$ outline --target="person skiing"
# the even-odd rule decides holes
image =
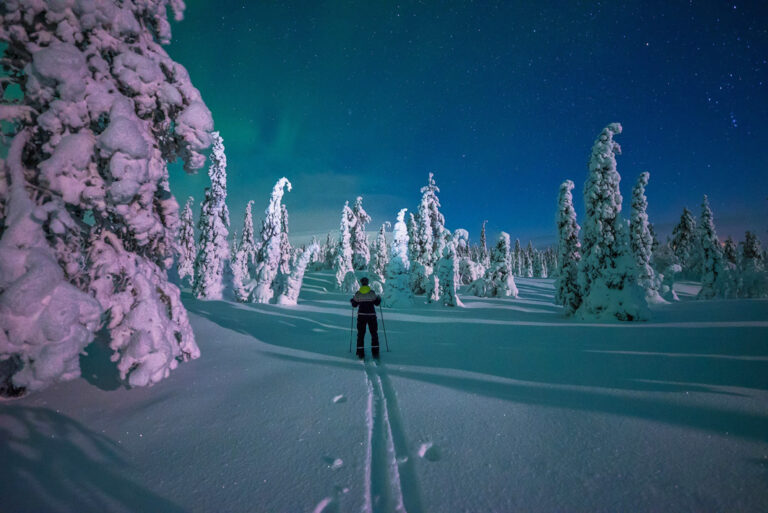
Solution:
[[[366,325],[371,335],[371,351],[374,358],[379,358],[379,344],[377,318],[375,310],[375,306],[380,305],[381,299],[368,285],[369,281],[366,276],[360,279],[361,287],[350,300],[353,308],[358,307],[357,333],[357,356],[364,359],[364,341]]]

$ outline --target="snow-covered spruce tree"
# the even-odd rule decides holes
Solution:
[[[482,224],[480,240],[480,263],[487,268],[490,263],[490,257],[488,248],[487,243],[486,230],[487,220],[484,220]]]
[[[555,250],[551,247],[548,247],[544,253],[545,260],[547,267],[549,277],[556,277],[559,271],[559,266],[557,254]]]
[[[511,251],[510,236],[505,232],[501,232],[498,240],[490,255],[491,263],[486,275],[491,285],[489,292],[489,297],[517,297],[518,293],[511,265],[511,260],[510,249]]]
[[[280,264],[279,268],[282,273],[287,274],[290,272],[291,266],[291,262],[293,255],[293,249],[289,241],[289,217],[285,204],[281,204],[281,222],[280,245]]]
[[[427,278],[432,271],[424,264],[425,258],[425,252],[427,247],[431,247],[431,242],[421,240],[422,221],[420,215],[411,213],[409,219],[407,232],[409,241],[408,252],[410,259],[409,274],[410,272],[409,281],[411,288],[411,292],[416,295],[421,295],[426,292],[427,282]],[[431,231],[427,232],[425,229],[425,234],[431,234]]]
[[[410,272],[410,262],[408,252],[408,230],[405,221],[405,214],[408,209],[401,209],[398,214],[393,233],[393,239],[391,255],[385,271],[386,279],[382,301],[383,305],[389,307],[410,306],[414,302],[409,282]]]
[[[252,211],[253,199],[247,203],[245,214],[242,233],[239,241],[235,233],[235,242],[238,242],[233,249],[232,269],[233,277],[233,289],[236,300],[242,302],[248,301],[251,289],[251,271],[255,264],[256,258],[256,250],[254,229]]]
[[[677,262],[677,258],[670,246],[669,239],[664,243],[659,245],[657,249],[653,252],[651,261],[655,274],[660,280],[659,295],[667,302],[680,300],[674,290],[674,283],[676,278],[680,273],[682,269]]]
[[[584,298],[577,313],[586,318],[613,318],[625,321],[648,319],[649,313],[643,291],[637,284],[635,266],[631,253],[626,225],[621,216],[622,197],[619,191],[620,176],[617,171],[615,155],[621,151],[620,146],[613,139],[614,135],[622,132],[621,124],[612,123],[603,130],[594,143],[589,164],[589,174],[584,187],[585,219],[583,230],[582,258],[579,273],[579,284]]]
[[[10,0],[0,3],[0,38],[3,42],[3,88],[17,86],[22,97],[10,105],[4,97],[0,112],[4,134],[16,140],[24,189],[35,193],[30,196],[43,237],[20,245],[6,238],[18,232],[13,223],[24,223],[25,214],[11,215],[8,194],[0,229],[3,243],[17,245],[13,258],[0,257],[5,270],[23,262],[1,280],[0,304],[12,301],[29,315],[44,304],[56,311],[66,288],[58,287],[63,280],[96,297],[123,379],[134,385],[154,384],[180,361],[198,356],[198,350],[175,286],[168,282],[167,269],[172,266],[178,226],[178,204],[169,191],[167,163],[181,157],[190,171],[204,166],[205,157],[200,153],[210,145],[211,116],[184,68],[168,56],[161,45],[170,42],[170,25],[166,18],[169,3],[179,20],[184,3],[153,0],[138,2],[24,2]],[[17,362],[4,366],[2,382],[10,379],[16,388],[37,389],[56,381],[79,375],[74,345],[90,339],[101,323],[90,323],[87,302],[74,294],[49,318],[56,319],[55,326],[29,321],[35,329],[17,333],[6,316],[0,322],[0,360]],[[42,296],[18,295],[20,283],[46,268],[46,287],[27,285],[25,290],[46,291]],[[115,248],[110,265],[94,265],[104,243]],[[32,254],[49,254],[52,250],[57,271]],[[12,172],[2,173],[0,191],[9,191]],[[151,312],[153,324],[142,317]]]
[[[337,288],[345,292],[353,293],[357,291],[356,281],[354,277],[353,261],[351,243],[351,226],[354,221],[354,214],[346,201],[342,211],[339,235],[334,263],[334,268]],[[351,273],[352,278],[346,277]]]
[[[178,275],[182,284],[186,278],[188,284],[191,285],[194,279],[194,263],[196,256],[196,247],[194,233],[194,222],[192,208],[194,199],[190,196],[187,201],[181,215],[178,243],[178,249],[179,253],[178,262]]]
[[[245,214],[243,228],[238,249],[244,253],[246,257],[246,262],[249,267],[255,265],[257,250],[257,246],[255,240],[255,235],[252,212],[253,199],[247,203]]]
[[[723,247],[723,256],[726,262],[733,265],[735,267],[738,262],[738,252],[737,245],[730,235],[725,241]]]
[[[230,253],[233,257],[232,258],[234,259],[234,255],[236,255],[239,249],[239,245],[240,243],[238,234],[237,229],[233,231]]]
[[[745,240],[741,243],[742,247],[738,280],[738,294],[741,297],[752,298],[768,297],[768,274],[766,271],[765,264],[760,242],[755,233],[748,231],[745,234]]]
[[[421,244],[418,231],[419,223],[417,216],[410,212],[407,227],[407,233],[409,242],[408,251],[412,262],[416,262],[422,252],[421,248]]]
[[[425,277],[424,284],[425,282],[425,292],[426,298],[428,303],[436,302],[440,300],[440,286],[438,277],[437,273],[436,264],[431,274]]]
[[[649,180],[649,172],[643,172],[638,177],[637,181],[632,190],[632,198],[630,224],[630,245],[636,266],[637,278],[638,285],[645,291],[645,297],[648,302],[657,303],[665,302],[661,297],[659,293],[661,281],[651,266],[651,261],[653,249],[653,238],[648,220],[647,209],[647,199],[645,195],[645,189]]]
[[[470,258],[463,258],[459,260],[459,285],[466,285],[471,283],[478,279],[482,278],[487,268]]]
[[[312,257],[320,251],[319,247],[314,241],[310,246],[305,249],[298,258],[290,273],[280,275],[281,283],[278,287],[281,291],[276,300],[276,304],[287,305],[296,305],[306,269]]]
[[[704,195],[702,206],[702,210],[697,227],[702,276],[701,281],[701,288],[697,296],[698,299],[709,299],[714,298],[717,294],[718,281],[723,279],[722,274],[724,274],[722,251],[716,232],[714,224],[713,215],[706,195]]]
[[[336,239],[330,231],[326,238],[326,242],[324,245],[325,250],[324,261],[326,269],[333,269],[334,264],[337,250],[337,244]]]
[[[26,189],[25,169],[22,163],[22,152],[30,137],[30,129],[24,129],[14,137],[6,162],[0,162],[5,169],[4,177],[10,181],[10,186],[5,195],[6,203],[0,242],[0,334],[0,396],[18,396],[27,391],[39,390],[58,381],[66,381],[80,376],[79,355],[92,340],[100,321],[101,307],[95,299],[71,284],[57,261],[57,255],[46,239],[45,229],[40,220],[41,215],[47,217],[45,210],[33,201]]]
[[[370,251],[367,234],[365,229],[367,224],[371,222],[371,218],[364,209],[362,205],[363,196],[358,196],[352,208],[352,211],[354,220],[350,228],[351,245],[353,254],[353,268],[361,270],[367,269],[370,261]]]
[[[548,278],[548,271],[547,264],[545,258],[544,253],[538,250],[534,250],[534,277],[543,278]]]
[[[418,229],[419,237],[422,248],[422,253],[417,260],[426,266],[431,270],[440,258],[445,241],[443,234],[445,230],[445,221],[443,215],[439,212],[440,203],[437,195],[440,191],[435,182],[433,173],[429,173],[428,184],[421,188],[422,198],[419,207],[419,216],[418,214],[419,225]]]
[[[533,267],[534,259],[534,249],[530,240],[527,247],[523,252],[523,276],[529,278],[534,277],[534,271]]]
[[[465,229],[458,228],[454,231],[452,239],[449,232],[445,243],[447,244],[450,239],[455,243],[455,252],[457,259],[465,258],[469,258],[469,250],[470,246],[469,239],[469,232]]]
[[[381,227],[374,243],[374,249],[371,254],[370,267],[370,271],[380,282],[385,282],[385,270],[389,260],[389,250],[386,239],[386,228],[389,222],[385,222]]]
[[[764,258],[761,246],[761,242],[755,233],[751,231],[746,231],[744,240],[741,244],[741,251],[740,260],[743,266],[748,265],[761,269],[764,268]]]
[[[245,254],[240,250],[239,243],[236,239],[232,249],[233,255],[230,265],[232,273],[232,286],[235,299],[240,302],[246,302],[250,294],[248,291],[247,286],[250,281],[250,277],[248,271]],[[234,237],[237,238],[236,232]]]
[[[193,285],[193,292],[198,299],[218,300],[223,297],[225,271],[230,259],[230,250],[228,242],[230,220],[226,200],[227,193],[226,184],[226,159],[225,150],[222,139],[218,132],[212,132],[213,146],[210,159],[211,163],[208,172],[211,182],[211,186],[206,188],[205,197],[201,207],[201,213],[198,225],[199,233],[198,252],[195,261],[195,275]]]
[[[580,226],[578,225],[571,192],[575,185],[571,180],[567,180],[561,184],[558,200],[557,224],[558,230],[558,257],[560,264],[560,271],[555,282],[555,303],[563,306],[566,315],[572,315],[579,307],[582,300],[581,291],[578,284],[578,271],[581,258],[581,245],[579,239]]]
[[[655,229],[653,223],[648,222],[648,229],[651,236],[652,243],[651,246],[652,253],[657,251],[657,248],[658,250],[660,244],[656,234]]]
[[[324,252],[324,248],[319,243],[316,236],[312,236],[310,246],[317,246],[317,250],[312,254],[309,261],[308,268],[316,270],[321,269],[324,264],[323,259]]]
[[[455,229],[452,240],[455,245],[455,256],[457,263],[457,275],[455,279],[457,286],[470,283],[483,274],[484,268],[472,259],[472,251],[469,239],[469,234],[467,230],[463,229]]]
[[[285,188],[290,192],[292,188],[290,181],[283,176],[277,182],[273,188],[268,206],[265,210],[265,218],[262,222],[260,238],[260,245],[256,256],[257,262],[254,276],[256,283],[249,300],[256,303],[270,303],[275,294],[273,283],[278,275],[283,257],[282,251],[283,242],[282,231],[284,226],[283,219],[284,210],[281,206]]]
[[[684,208],[680,221],[673,229],[670,246],[684,275],[691,277],[693,273],[693,269],[691,267],[693,254],[695,250],[695,241],[696,223],[691,212],[686,208]]]
[[[411,255],[412,262],[421,264],[426,267],[430,267],[433,255],[433,244],[431,222],[428,209],[428,204],[423,197],[419,207],[418,214],[414,217],[417,224],[415,232],[415,239],[410,244],[417,253]]]
[[[523,277],[523,266],[524,260],[523,251],[519,239],[516,239],[515,243],[514,252],[514,256],[513,261],[516,267],[513,268],[514,273],[516,276]]]
[[[439,296],[444,306],[455,306],[462,307],[464,306],[458,296],[458,272],[459,268],[456,248],[460,239],[455,236],[451,238],[451,234],[446,230],[443,235],[445,239],[443,246],[443,253],[437,265],[437,274],[440,291]]]

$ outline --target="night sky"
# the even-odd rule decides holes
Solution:
[[[559,184],[568,177],[574,181],[577,212],[582,215],[582,191],[591,144],[604,126],[618,120],[625,130],[617,139],[624,149],[618,161],[627,218],[632,186],[639,172],[650,171],[649,216],[663,235],[669,232],[686,204],[698,216],[702,194],[709,194],[719,235],[742,239],[744,229],[755,229],[764,242],[768,237],[768,2],[420,2],[218,1],[188,0],[185,20],[175,25],[169,55],[185,66],[212,112],[227,149],[229,200],[233,229],[240,230],[246,201],[254,198],[257,217],[262,213],[275,180],[287,175],[295,189],[285,197],[295,238],[337,229],[343,202],[362,194],[374,230],[404,207],[415,210],[429,171],[435,173],[448,229],[467,228],[475,241],[483,219],[489,219],[489,232],[507,231],[515,238],[542,246],[555,241],[554,215]],[[174,167],[171,187],[182,205],[190,193],[199,203],[209,179],[204,171],[190,178]]]

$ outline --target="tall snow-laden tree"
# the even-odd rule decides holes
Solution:
[[[210,187],[206,189],[205,198],[201,206],[201,213],[198,226],[199,234],[198,252],[195,262],[195,277],[192,290],[198,299],[222,299],[224,287],[224,275],[230,259],[230,250],[228,242],[230,220],[226,200],[227,193],[226,184],[226,159],[225,150],[222,139],[218,132],[212,133],[213,145],[211,156],[211,164],[208,172],[211,183]]]
[[[737,246],[735,242],[730,235],[725,241],[723,247],[723,256],[726,262],[736,266],[738,262],[738,251]]]
[[[409,240],[408,252],[412,262],[415,262],[418,256],[421,252],[421,244],[419,240],[419,234],[418,232],[419,222],[416,216],[410,212],[407,227],[408,242]]]
[[[280,245],[280,264],[279,268],[282,273],[287,274],[290,272],[292,255],[293,255],[293,249],[289,241],[289,218],[286,205],[285,204],[281,204],[281,222]]]
[[[431,237],[431,230],[427,230],[425,225],[421,217],[418,213],[415,215],[411,213],[409,216],[408,231],[408,254],[411,259],[409,269],[409,281],[411,288],[413,294],[420,295],[425,293],[428,285],[427,280],[432,271],[426,262],[426,248],[432,248]],[[422,240],[422,235],[427,238],[430,240]]]
[[[285,188],[290,192],[293,187],[287,178],[281,177],[273,188],[268,206],[265,210],[265,218],[262,222],[260,238],[260,244],[257,255],[257,263],[254,275],[256,283],[250,297],[250,302],[263,303],[268,303],[273,299],[275,292],[273,285],[280,269],[283,258],[284,241],[283,234],[284,223],[283,218],[285,211],[282,207],[282,200]]]
[[[543,278],[548,278],[548,269],[547,264],[544,253],[538,250],[534,250],[534,277]]]
[[[455,252],[457,259],[465,258],[469,258],[469,251],[470,247],[469,238],[469,232],[465,229],[460,228],[455,230],[452,239],[449,235],[446,239],[446,245],[449,241],[453,241],[455,245]]]
[[[16,362],[2,367],[0,380],[18,389],[39,389],[50,383],[79,375],[75,346],[89,340],[104,323],[121,376],[134,386],[158,382],[182,361],[199,355],[177,288],[168,282],[167,270],[173,263],[179,218],[178,205],[169,188],[167,163],[181,157],[190,171],[201,168],[206,160],[202,153],[210,144],[211,116],[184,68],[169,57],[162,46],[171,40],[166,8],[170,6],[180,20],[183,3],[154,0],[138,2],[71,2],[10,0],[0,4],[0,40],[6,42],[2,49],[3,89],[14,86],[22,93],[12,104],[4,95],[0,109],[3,137],[9,137],[17,155],[16,171],[0,173],[4,214],[0,215],[0,245],[17,247],[13,254],[1,257],[0,304],[11,300],[28,315],[42,307],[54,309],[55,324],[28,322],[33,330],[16,331],[16,323],[4,314],[0,320],[0,360]],[[11,240],[28,218],[23,207],[11,212],[11,188],[20,199],[24,193],[34,205],[39,230],[22,244]],[[104,316],[94,324],[89,313],[95,303]],[[44,288],[24,281],[46,274]],[[67,283],[97,300],[91,303],[73,292]],[[36,292],[19,296],[21,284]],[[53,252],[53,267],[41,260]],[[109,249],[110,262],[99,259]],[[152,314],[152,324],[144,318]]]
[[[457,264],[457,273],[455,280],[458,286],[470,283],[483,274],[478,270],[482,266],[474,261],[472,257],[472,248],[469,241],[469,232],[464,229],[456,229],[453,234],[451,241],[455,246],[455,257]]]
[[[518,290],[515,283],[512,271],[510,249],[511,251],[510,236],[505,232],[501,232],[498,241],[491,251],[490,260],[490,266],[486,272],[486,279],[488,283],[488,287],[486,295],[489,297],[518,297]]]
[[[386,227],[391,223],[387,222],[382,224],[374,244],[374,250],[371,255],[370,268],[370,272],[381,281],[385,281],[385,270],[389,260],[389,250],[386,239]]]
[[[584,187],[585,219],[583,230],[582,256],[579,273],[579,284],[584,297],[578,311],[583,317],[610,318],[626,321],[646,319],[649,315],[643,291],[637,284],[635,266],[631,253],[626,225],[621,216],[622,197],[619,191],[620,176],[617,171],[615,155],[621,151],[619,144],[613,140],[614,134],[621,134],[622,128],[619,123],[612,123],[603,130],[594,143],[589,164],[589,174]]]
[[[638,284],[645,292],[646,301],[655,303],[664,302],[659,293],[661,283],[651,265],[651,261],[653,249],[653,238],[648,220],[647,209],[647,201],[645,190],[649,180],[649,172],[644,172],[639,175],[636,183],[632,191],[630,226],[630,245],[636,266]]]
[[[237,230],[234,230],[233,233],[230,254],[233,255],[233,259],[234,259],[234,255],[236,255],[239,249],[239,245],[240,243],[238,234]]]
[[[523,254],[523,276],[529,278],[534,277],[534,271],[533,267],[534,259],[534,249],[530,240],[528,245]]]
[[[433,173],[429,173],[428,184],[421,188],[422,198],[419,207],[419,212],[418,219],[420,224],[418,230],[422,253],[417,260],[426,266],[432,268],[440,258],[445,241],[443,234],[445,227],[445,219],[438,209],[441,207],[437,194],[441,190],[436,186]]]
[[[691,269],[693,254],[695,250],[696,240],[695,242],[696,223],[691,212],[685,207],[679,222],[673,229],[670,246],[683,272],[690,276],[693,270]]]
[[[185,279],[190,286],[194,282],[194,263],[196,256],[196,247],[194,233],[194,222],[192,208],[194,199],[190,196],[187,201],[181,215],[178,245],[179,251],[178,264],[178,273],[180,281],[183,283]]]
[[[324,249],[318,241],[316,236],[313,236],[310,243],[310,248],[312,245],[317,246],[317,250],[312,254],[308,264],[310,269],[314,269],[316,270],[321,269],[324,264],[323,260],[324,256]]]
[[[546,262],[549,277],[556,277],[559,271],[559,266],[558,257],[556,251],[552,247],[548,247],[544,252],[545,264]]]
[[[488,246],[487,247],[486,226],[488,221],[484,220],[482,224],[480,240],[480,263],[487,268],[490,262]]]
[[[239,241],[235,233],[236,245],[232,261],[233,285],[234,294],[236,299],[241,302],[245,302],[249,300],[251,288],[250,284],[251,280],[251,273],[256,261],[256,250],[254,228],[252,214],[252,206],[254,202],[252,200],[247,203],[245,214],[242,233]]]
[[[761,247],[761,242],[755,233],[751,231],[746,231],[744,240],[741,244],[741,261],[757,268],[764,268],[764,259]]]
[[[248,290],[248,286],[250,279],[245,253],[239,249],[239,242],[233,246],[233,255],[230,266],[232,273],[232,286],[234,295],[236,300],[242,302],[248,301],[250,294]]]
[[[523,251],[519,239],[516,239],[515,243],[514,252],[514,256],[513,261],[516,267],[513,268],[515,276],[523,277],[523,266],[524,260]]]
[[[334,268],[337,288],[346,292],[356,293],[356,280],[346,277],[350,272],[354,278],[353,257],[351,243],[351,226],[354,221],[354,214],[346,201],[341,216],[339,236],[334,263]]]
[[[577,311],[582,301],[581,291],[578,282],[578,271],[581,258],[581,244],[579,240],[579,233],[580,227],[577,222],[577,218],[573,203],[571,190],[575,187],[571,180],[567,180],[561,184],[558,200],[557,222],[559,243],[558,248],[558,257],[560,264],[560,269],[555,284],[555,302],[563,306],[566,315],[571,315]]]
[[[256,261],[257,248],[255,240],[255,234],[252,213],[252,208],[254,201],[250,200],[247,204],[245,214],[243,228],[239,245],[239,250],[245,253],[247,266],[254,266]]]
[[[458,286],[459,288],[458,275],[459,266],[456,248],[458,244],[459,238],[455,237],[451,237],[450,233],[446,230],[443,235],[446,240],[443,245],[443,252],[440,260],[438,261],[437,268],[438,281],[440,290],[439,293],[443,305],[463,307],[463,304],[458,296]]]
[[[353,217],[354,219],[350,228],[351,244],[353,255],[353,265],[355,269],[362,270],[368,267],[370,260],[370,251],[366,229],[366,225],[371,222],[371,218],[364,209],[362,205],[363,196],[358,196],[352,208]]]
[[[334,264],[337,251],[337,246],[336,239],[330,231],[326,236],[325,251],[325,267],[329,269],[333,269]]]
[[[413,301],[409,280],[410,276],[410,262],[408,252],[409,243],[407,227],[405,221],[405,214],[408,209],[401,209],[398,214],[393,233],[393,240],[390,258],[385,270],[386,282],[382,299],[384,305],[388,307],[410,306]]]
[[[701,283],[701,288],[697,296],[700,299],[709,299],[714,298],[717,294],[717,281],[724,279],[720,276],[724,274],[722,251],[716,232],[714,224],[713,215],[706,195],[704,195],[701,214],[697,228],[698,232],[698,238],[702,274]]]
[[[655,229],[653,223],[648,222],[648,229],[651,236],[652,243],[651,246],[652,253],[656,252],[659,247],[660,244],[656,234]]]
[[[281,275],[282,282],[279,287],[281,291],[276,300],[276,304],[287,305],[296,305],[307,266],[314,255],[319,252],[320,248],[314,241],[310,246],[303,251],[292,268],[290,273]]]

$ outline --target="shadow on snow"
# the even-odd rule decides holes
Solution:
[[[768,442],[768,417],[679,399],[679,393],[703,393],[712,396],[749,396],[748,389],[768,390],[768,329],[761,323],[724,322],[740,312],[744,319],[766,319],[766,302],[740,302],[738,311],[720,315],[718,302],[693,302],[658,307],[652,324],[583,324],[561,317],[559,307],[551,305],[552,281],[520,280],[520,299],[462,298],[471,308],[451,309],[437,305],[421,304],[410,310],[384,309],[384,318],[393,352],[382,354],[390,375],[523,404],[597,412],[637,418]],[[346,295],[321,289],[332,290],[330,273],[314,273],[311,290],[303,290],[299,306],[291,307],[198,301],[186,293],[183,301],[190,311],[221,326],[255,338],[270,345],[341,358],[315,358],[277,351],[265,353],[270,356],[315,365],[351,367],[355,364],[348,352],[353,317]],[[548,294],[549,302],[538,299]],[[698,322],[711,322],[699,328]]]

